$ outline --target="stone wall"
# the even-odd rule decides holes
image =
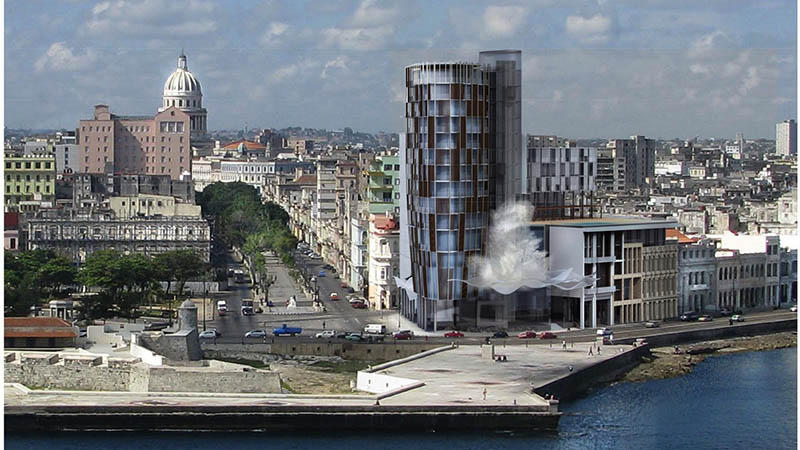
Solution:
[[[190,360],[194,361],[202,359],[202,355],[199,342],[198,330],[192,330],[190,331],[180,331],[170,334],[164,334],[160,332],[145,332],[136,336],[136,343],[172,361],[183,361]]]
[[[130,364],[117,364],[113,367],[98,365],[102,360],[100,356],[90,357],[78,355],[60,357],[56,354],[52,354],[47,358],[31,358],[20,352],[20,361],[8,362],[4,365],[4,383],[19,383],[31,388],[79,390],[124,391],[128,390]]]
[[[278,373],[248,368],[241,368],[237,370],[215,370],[211,368],[205,368],[193,370],[187,370],[180,368],[158,367],[150,367],[148,392],[167,392],[174,391],[176,386],[180,386],[182,392],[252,393],[281,393],[280,377]]]
[[[392,342],[369,344],[334,342],[323,341],[317,342],[303,342],[291,341],[281,342],[281,338],[276,338],[273,343],[231,344],[216,344],[209,342],[202,342],[203,357],[207,359],[224,358],[247,359],[267,362],[275,358],[269,358],[265,359],[264,355],[271,354],[283,355],[291,357],[303,355],[332,357],[336,356],[350,360],[377,361],[388,361],[407,357],[442,346],[442,343],[396,343]]]
[[[797,331],[797,318],[773,322],[751,323],[746,322],[742,323],[737,323],[733,326],[729,326],[725,317],[714,320],[715,324],[719,320],[723,325],[713,328],[682,331],[665,333],[645,338],[651,347],[669,346],[682,343],[709,340],[774,333],[784,331]],[[615,341],[621,344],[629,344],[635,339],[622,339]]]
[[[19,383],[31,388],[74,390],[149,392],[200,392],[223,393],[281,393],[280,375],[276,372],[254,369],[246,366],[215,361],[202,361],[192,367],[180,367],[152,366],[135,358],[118,358],[87,354],[6,352],[3,378],[6,383]]]

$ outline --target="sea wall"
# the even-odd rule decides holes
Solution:
[[[416,406],[326,406],[322,405],[216,406],[156,406],[5,406],[5,431],[98,430],[217,430],[221,431],[252,430],[291,431],[305,432],[309,430],[338,432],[344,430],[386,430],[398,432],[413,430],[520,430],[531,431],[556,429],[561,414],[548,411],[545,407],[528,407],[454,406],[442,407],[422,405]]]
[[[6,362],[4,366],[4,383],[19,383],[31,388],[77,390],[100,390],[111,391],[128,390],[130,364],[139,361],[117,360],[112,358],[104,363],[102,356],[92,355],[18,352],[14,354],[13,360],[9,361],[10,355],[6,352]]]
[[[548,394],[554,395],[560,400],[570,400],[578,397],[595,385],[609,382],[619,378],[627,371],[641,362],[642,358],[650,354],[650,348],[646,345],[631,347],[622,353],[570,374],[540,386],[535,387],[534,392],[541,396]],[[612,346],[607,346],[605,351],[614,351]]]

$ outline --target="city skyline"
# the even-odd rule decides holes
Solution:
[[[522,133],[609,138],[642,134],[659,138],[744,135],[748,138],[774,138],[775,123],[796,116],[796,5],[792,2],[714,2],[700,6],[684,3],[583,2],[566,6],[548,1],[494,4],[443,2],[426,7],[424,16],[418,2],[382,3],[366,0],[331,4],[311,0],[306,2],[251,2],[230,4],[196,1],[181,4],[157,2],[9,2],[6,16],[5,125],[11,128],[74,128],[80,118],[89,117],[95,104],[105,103],[121,114],[150,114],[156,109],[165,78],[174,70],[175,59],[183,48],[192,61],[191,69],[202,83],[210,130],[286,126],[400,132],[403,128],[403,67],[425,61],[469,61],[477,50],[514,48],[522,50]]]

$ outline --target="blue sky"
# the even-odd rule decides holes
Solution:
[[[185,48],[190,70],[201,80],[210,129],[300,126],[333,129],[347,127],[367,132],[403,130],[403,67],[417,62],[441,60],[476,61],[480,50],[511,48],[523,50],[523,132],[579,138],[610,138],[641,134],[654,137],[732,137],[739,131],[747,137],[774,137],[776,121],[797,117],[797,9],[793,0],[652,1],[642,0],[431,1],[319,0],[295,1],[129,1],[66,1],[6,0],[5,5],[5,125],[14,128],[76,127],[79,119],[91,117],[93,104],[106,103],[117,114],[152,114],[159,107],[164,81],[175,68],[177,55]]]

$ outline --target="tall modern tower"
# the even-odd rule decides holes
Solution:
[[[490,214],[493,209],[516,197],[522,190],[522,160],[520,98],[521,56],[519,51],[481,52],[479,63],[459,62],[414,64],[405,68],[407,94],[405,139],[401,139],[401,162],[404,166],[404,194],[408,209],[401,214],[401,247],[407,241],[407,248],[401,249],[401,264],[406,250],[410,264],[401,266],[401,278],[413,285],[413,290],[406,289],[405,302],[401,296],[401,309],[404,315],[428,330],[474,320],[477,291],[461,281],[474,277],[469,262],[472,257],[485,254]]]
[[[797,154],[797,123],[792,119],[778,123],[776,126],[776,153],[780,155],[793,155]]]

